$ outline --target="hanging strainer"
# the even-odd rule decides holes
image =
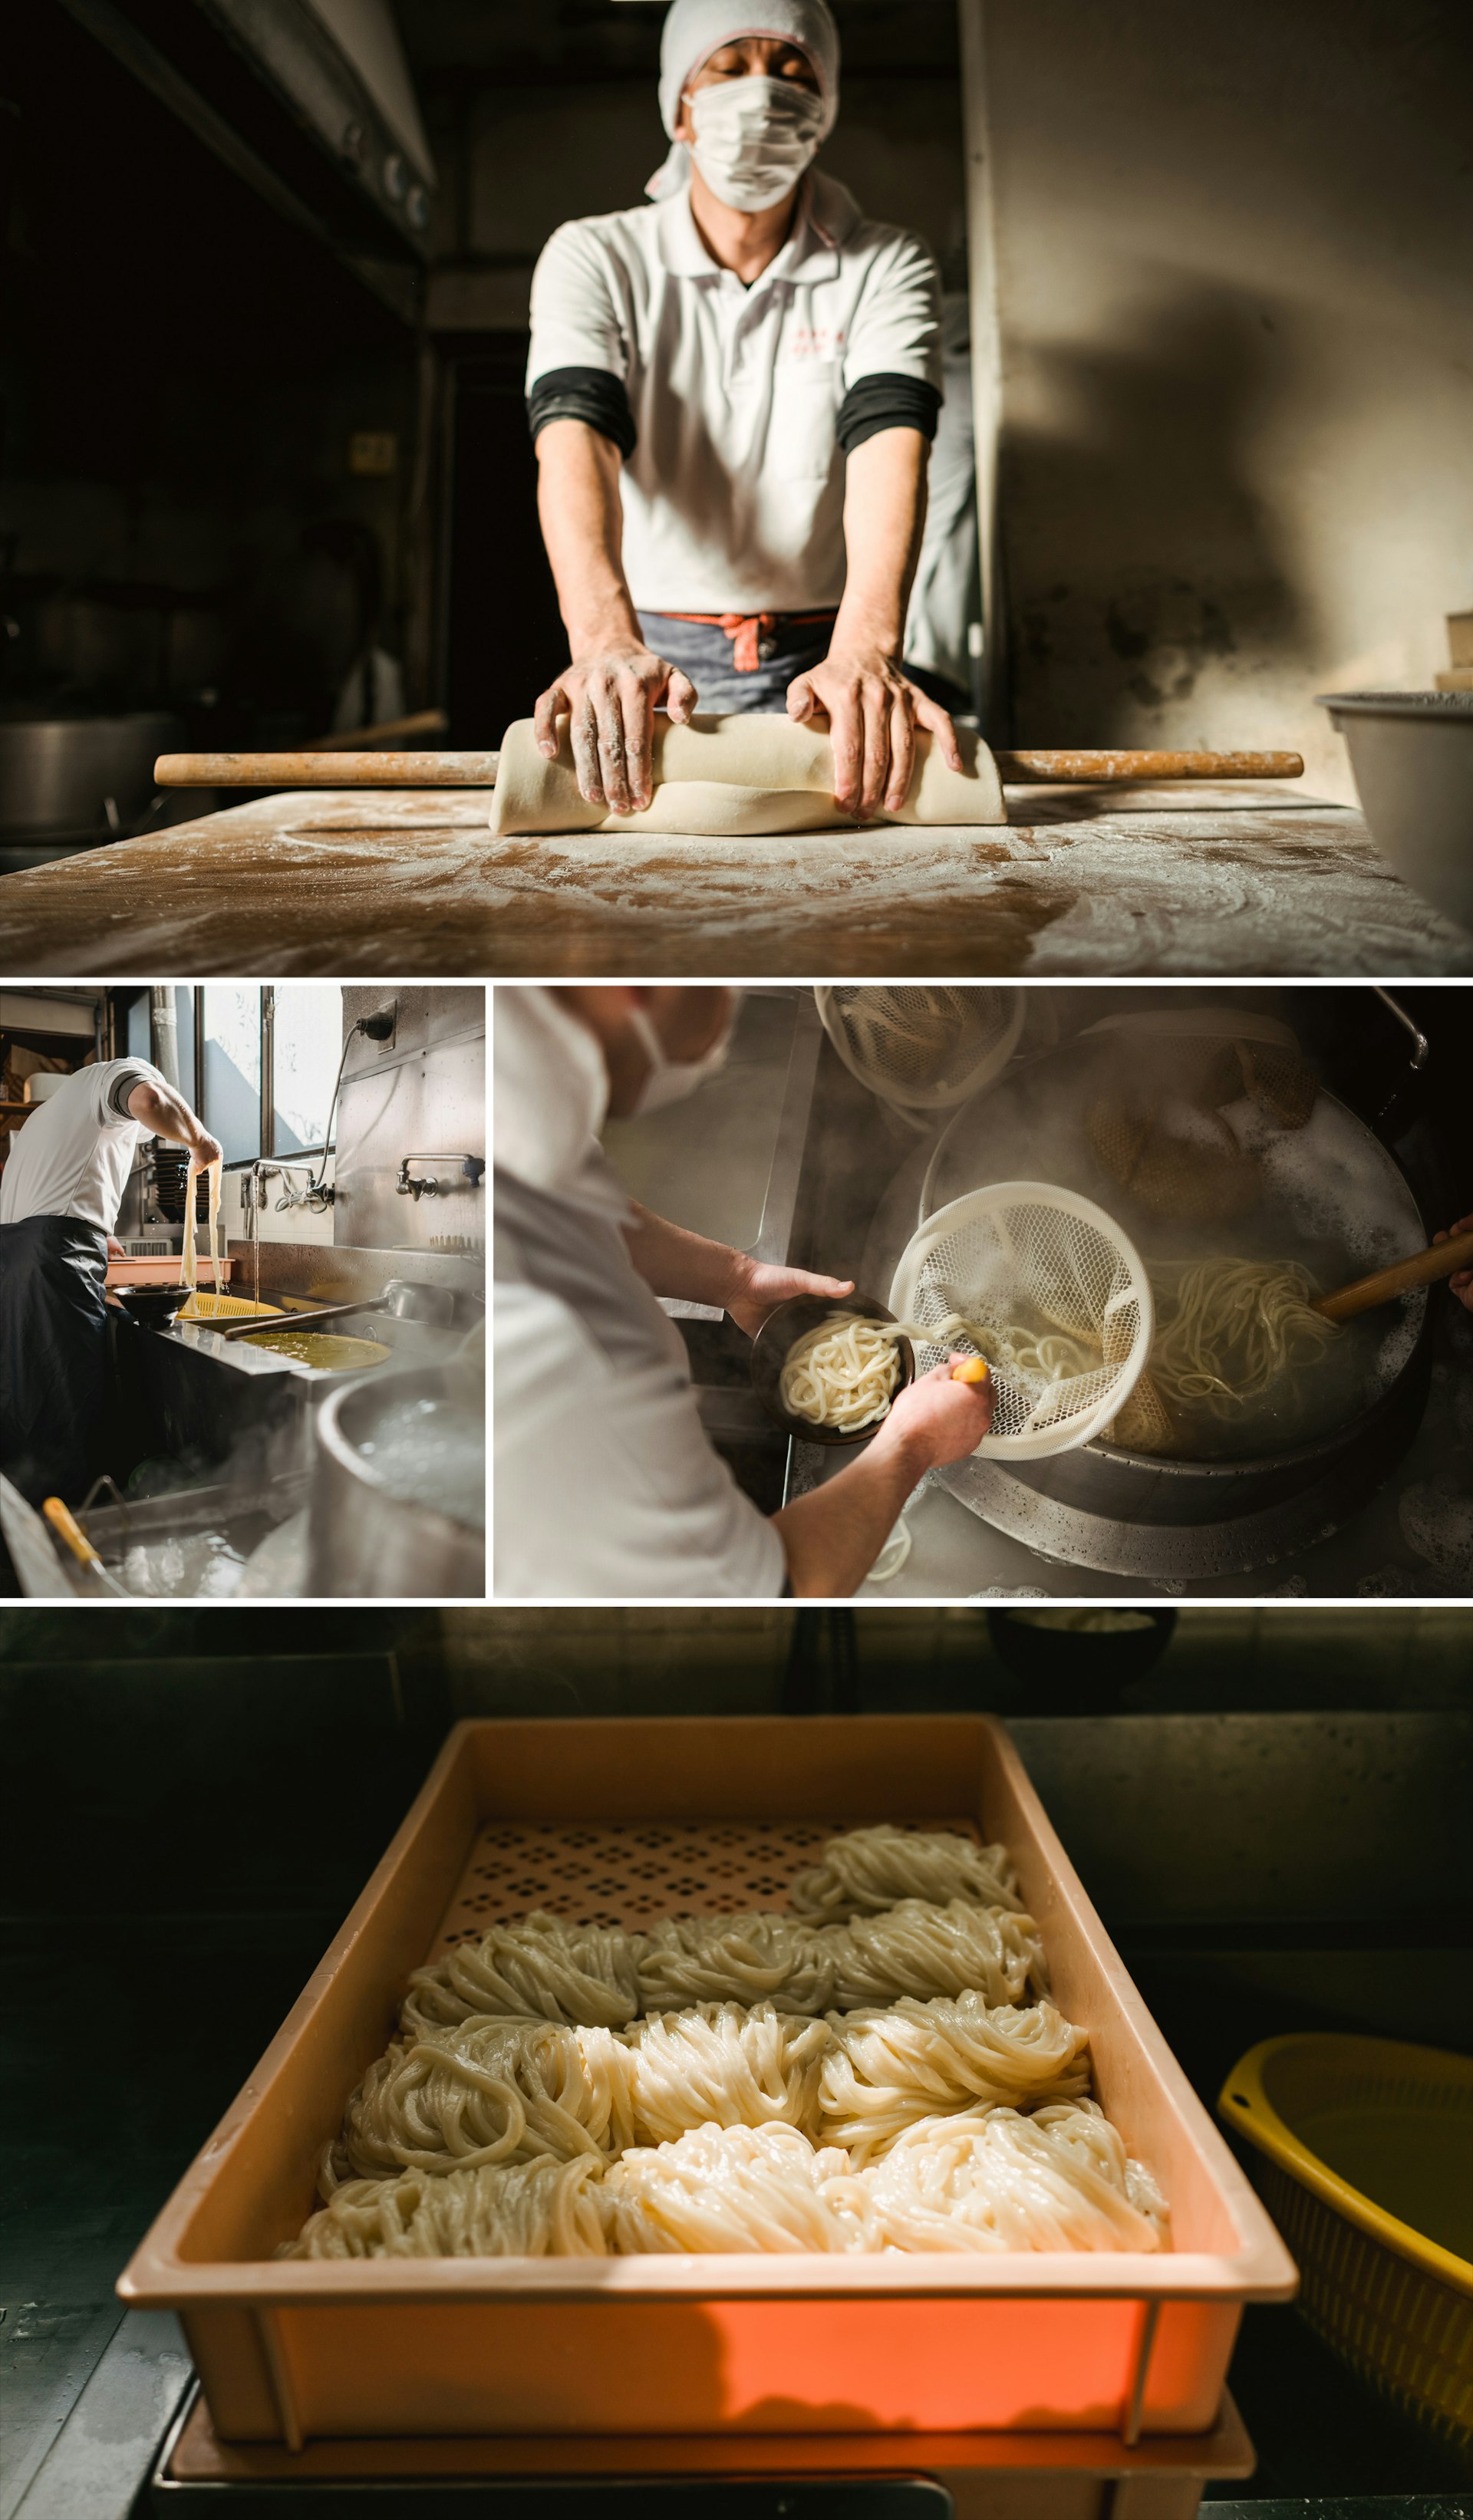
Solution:
[[[955,1351],[985,1353],[994,1373],[994,1416],[980,1454],[1037,1458],[1082,1446],[1129,1411],[1148,1356],[1154,1329],[1154,1302],[1144,1264],[1127,1237],[1101,1208],[1069,1190],[1032,1182],[1008,1182],[978,1189],[941,1208],[918,1229],[900,1259],[890,1295],[891,1310],[911,1328],[920,1374]]]
[[[820,984],[814,990],[819,1012],[830,1040],[852,1074],[880,1100],[909,1116],[958,1106],[992,1081],[1006,1064],[1022,1031],[1024,1008],[1020,989],[997,986]]]

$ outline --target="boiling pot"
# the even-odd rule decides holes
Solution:
[[[1366,1404],[1317,1436],[1257,1457],[1195,1460],[1132,1452],[1103,1438],[1037,1462],[972,1457],[936,1473],[939,1482],[985,1521],[1049,1557],[1140,1580],[1169,1581],[1246,1573],[1291,1554],[1337,1528],[1382,1485],[1421,1423],[1430,1371],[1430,1317],[1424,1291],[1386,1314],[1388,1368]],[[1089,1152],[1082,1117],[1094,1085],[1074,1044],[1044,1055],[953,1122],[939,1144],[909,1158],[879,1203],[862,1264],[867,1282],[887,1285],[905,1243],[927,1212],[981,1180],[1006,1177],[1017,1142],[1029,1147],[1046,1176],[1112,1204]],[[1341,1193],[1366,1210],[1365,1268],[1423,1246],[1430,1238],[1416,1200],[1389,1151],[1344,1103],[1321,1087],[1318,1105],[1331,1174],[1353,1157],[1355,1191]]]
[[[160,752],[176,749],[186,737],[182,720],[164,711],[140,711],[110,715],[72,714],[11,703],[0,712],[0,832],[32,833],[125,831],[140,821],[155,795],[154,763]],[[110,799],[116,822],[108,813]]]
[[[351,1380],[328,1397],[313,1422],[308,1537],[308,1597],[346,1598],[484,1598],[487,1587],[484,1522],[484,1413],[475,1378],[459,1370],[434,1365],[402,1372],[380,1372]],[[465,1459],[464,1515],[409,1493],[387,1434],[407,1407],[423,1409],[425,1425],[440,1434],[443,1459],[459,1453]]]

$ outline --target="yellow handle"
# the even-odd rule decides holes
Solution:
[[[950,1378],[960,1383],[979,1385],[986,1383],[990,1378],[990,1368],[983,1358],[967,1358],[953,1366]]]
[[[98,1552],[86,1537],[70,1510],[58,1496],[45,1499],[42,1509],[44,1516],[82,1564],[107,1572]]]

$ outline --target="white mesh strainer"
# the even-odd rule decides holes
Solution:
[[[1024,1012],[1022,993],[1017,987],[821,984],[814,991],[825,1029],[847,1067],[875,1097],[909,1116],[959,1106],[1004,1069],[1020,1036]]]
[[[1049,1185],[1017,1181],[987,1186],[947,1204],[921,1225],[901,1256],[890,1293],[890,1308],[915,1336],[917,1374],[940,1363],[952,1349],[986,1352],[995,1372],[993,1427],[977,1449],[981,1454],[1038,1458],[1081,1446],[1105,1429],[1129,1401],[1145,1368],[1154,1330],[1154,1304],[1145,1265],[1127,1237],[1102,1209],[1074,1192]],[[957,1316],[972,1328],[948,1333],[944,1325]]]

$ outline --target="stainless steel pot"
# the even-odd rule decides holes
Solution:
[[[26,713],[8,709],[0,717],[0,831],[37,832],[125,830],[140,820],[155,794],[154,762],[161,751],[177,748],[186,734],[182,721],[167,712],[136,712],[108,716]],[[107,813],[111,798],[116,821]]]
[[[1357,789],[1371,836],[1405,880],[1454,921],[1473,928],[1473,693],[1359,693],[1323,696],[1319,701],[1346,742]]]
[[[1135,1454],[1102,1439],[1038,1462],[973,1458],[938,1472],[938,1481],[982,1519],[1048,1557],[1139,1580],[1166,1581],[1246,1573],[1290,1555],[1341,1525],[1383,1483],[1413,1437],[1424,1408],[1431,1356],[1425,1293],[1402,1299],[1381,1385],[1340,1421],[1261,1458],[1189,1460]],[[975,1181],[1003,1177],[1030,1144],[1048,1177],[1119,1207],[1121,1194],[1104,1192],[1081,1121],[1087,1098],[1076,1046],[1065,1045],[994,1091],[969,1117],[964,1109],[933,1152],[921,1148],[896,1176],[875,1213],[862,1264],[867,1282],[885,1284],[917,1221]],[[1338,1182],[1355,1184],[1356,1228],[1380,1238],[1351,1242],[1354,1268],[1421,1247],[1429,1238],[1416,1201],[1392,1155],[1335,1096],[1321,1087],[1315,1130],[1300,1135],[1305,1150],[1321,1146],[1326,1197]],[[1142,1231],[1126,1204],[1123,1220],[1134,1236]],[[1313,1202],[1318,1172],[1305,1190]]]
[[[486,1592],[483,1413],[467,1399],[477,1388],[463,1371],[428,1366],[404,1372],[382,1372],[348,1381],[320,1407],[313,1427],[308,1551],[308,1595],[329,1598],[483,1598]],[[405,1403],[443,1414],[443,1436],[464,1450],[468,1462],[464,1519],[406,1493],[391,1451],[382,1449],[385,1425]]]

